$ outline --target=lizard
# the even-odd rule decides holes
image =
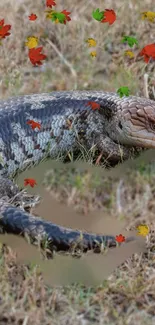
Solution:
[[[33,94],[15,97],[0,101],[0,223],[1,231],[16,234],[25,235],[26,232],[34,240],[38,237],[42,239],[46,237],[52,250],[53,246],[57,251],[64,251],[69,250],[70,246],[81,236],[81,231],[62,227],[32,215],[9,201],[21,191],[14,181],[14,174],[17,170],[21,170],[30,163],[38,163],[43,157],[48,156],[55,159],[59,153],[64,154],[70,150],[76,151],[82,145],[88,150],[94,146],[101,152],[105,158],[109,158],[119,161],[123,154],[123,159],[128,159],[133,149],[150,148],[155,148],[155,101],[146,98],[131,96],[120,98],[118,94],[110,92],[87,90],[89,91],[62,91],[47,93]],[[104,241],[105,246],[112,247],[117,245],[115,237],[108,235],[107,236],[84,232],[82,232],[82,240],[76,245],[82,245],[83,251],[96,248],[97,243],[102,244]],[[91,102],[99,104],[97,109],[93,109]],[[35,122],[38,127],[32,127],[32,122]],[[129,237],[127,241],[134,240]]]

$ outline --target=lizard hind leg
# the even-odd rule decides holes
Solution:
[[[99,136],[98,138],[97,147],[100,151],[103,157],[109,161],[110,163],[115,164],[124,160],[126,160],[130,158],[134,155],[135,151],[136,151],[135,148],[130,147],[126,147],[117,143],[116,143],[111,139],[109,137],[105,137]]]
[[[0,198],[4,197],[8,197],[8,199],[10,199],[16,195],[20,191],[18,187],[13,181],[6,177],[1,177],[0,180]]]
[[[36,195],[29,194],[26,190],[22,189],[19,188],[17,184],[16,184],[10,179],[6,177],[0,177],[0,199],[7,202],[11,201],[14,205],[19,206],[22,208],[30,210],[29,209],[34,206],[40,202],[40,196]]]

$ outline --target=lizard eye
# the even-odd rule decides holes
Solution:
[[[155,123],[150,123],[150,125],[151,129],[155,131]]]
[[[121,130],[123,127],[120,121],[119,121],[118,125]]]

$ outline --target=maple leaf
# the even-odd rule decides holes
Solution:
[[[146,225],[140,225],[137,227],[138,233],[136,234],[143,236],[147,236],[149,232],[149,227]]]
[[[104,13],[104,17],[101,21],[101,23],[109,22],[109,25],[111,25],[115,22],[116,18],[116,14],[114,10],[110,9],[105,9]]]
[[[46,0],[46,5],[47,7],[51,7],[52,9],[52,6],[56,6],[56,4],[54,0]]]
[[[124,236],[121,234],[117,236],[116,235],[115,240],[119,243],[125,242],[125,236]]]
[[[46,15],[47,20],[48,19],[50,19],[56,23],[66,24],[66,21],[71,21],[71,17],[70,19],[69,14],[72,12],[66,12],[68,11],[64,10],[60,12],[58,12],[54,10],[52,10],[48,11],[50,10],[44,12],[48,13]]]
[[[97,104],[99,103],[89,101],[85,106],[91,106],[92,109],[95,110],[100,108],[100,104]]]
[[[134,44],[138,45],[138,42],[136,38],[128,36],[124,36],[121,42],[125,43],[126,41],[130,47],[133,47]]]
[[[155,16],[155,12],[147,11],[148,12],[143,12],[142,14],[142,18],[143,20],[146,19],[151,22],[154,22]]]
[[[0,38],[5,38],[5,37],[10,35],[10,33],[8,32],[11,28],[11,25],[4,25],[4,20],[3,18],[0,22]]]
[[[47,56],[41,53],[43,47],[39,47],[37,48],[33,48],[29,50],[29,58],[32,64],[35,65],[42,65],[42,64],[41,60],[45,60]]]
[[[124,55],[131,57],[129,58],[134,58],[134,53],[132,51],[128,50],[127,49],[124,53]]]
[[[98,7],[96,10],[92,12],[92,16],[95,20],[100,21],[103,19],[104,15],[104,11],[101,11],[101,13]]]
[[[144,56],[144,60],[147,64],[149,62],[150,58],[155,59],[155,43],[154,43],[147,45],[142,49],[138,55],[139,56]]]
[[[30,185],[33,189],[34,185],[37,185],[36,180],[32,178],[28,178],[24,179],[24,186]]]
[[[97,43],[96,40],[92,38],[89,38],[85,41],[87,42],[89,47],[95,47]]]
[[[35,48],[38,44],[38,37],[32,36],[31,37],[27,37],[27,42],[25,42],[25,45],[30,49],[31,49]]]
[[[66,19],[66,17],[64,13],[58,12],[54,12],[53,11],[51,20],[54,21],[58,22],[62,24],[64,24],[64,23]]]
[[[121,99],[123,96],[129,96],[130,91],[129,88],[124,86],[123,88],[123,86],[121,87],[117,90],[117,95],[118,93]]]
[[[64,14],[66,18],[64,22],[65,25],[66,23],[66,21],[71,21],[71,18],[68,16],[72,13],[70,12],[66,12],[68,11],[64,10],[60,12]]]
[[[97,54],[96,51],[93,51],[89,54],[93,57],[96,57]]]
[[[37,19],[37,15],[32,13],[29,17],[29,20],[33,21]]]
[[[30,125],[32,129],[38,128],[39,130],[41,128],[41,124],[38,122],[33,121],[35,120],[28,120],[26,124]]]
[[[48,13],[46,15],[46,19],[51,19],[52,17],[53,12],[56,12],[53,10],[45,10],[45,13]]]
[[[59,23],[59,19],[57,18],[55,21],[56,24]]]

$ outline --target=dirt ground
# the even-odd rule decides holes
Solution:
[[[128,248],[119,247],[108,256],[91,256],[81,265],[79,259],[65,256],[52,266],[48,260],[41,274],[36,265],[35,252],[14,239],[14,247],[10,241],[11,248],[1,246],[0,261],[0,325],[18,324],[22,325],[41,324],[85,325],[90,324],[117,325],[153,325],[155,321],[155,256],[154,251],[155,247],[154,234],[155,225],[154,218],[155,209],[154,164],[149,164],[141,159],[137,164],[133,163],[132,170],[127,174],[127,164],[115,170],[111,177],[107,174],[101,174],[100,169],[89,169],[86,164],[80,170],[78,161],[72,168],[65,166],[52,166],[46,177],[46,184],[48,191],[43,193],[44,200],[41,205],[34,210],[35,214],[48,218],[54,222],[95,232],[114,231],[121,232],[124,226],[134,232],[135,227],[143,223],[147,224],[151,231],[147,238],[137,241],[133,246],[128,244]],[[4,19],[6,24],[11,24],[11,35],[2,40],[0,48],[0,99],[25,94],[47,92],[56,90],[97,89],[108,91],[114,91],[123,86],[128,86],[132,95],[143,96],[155,99],[154,62],[146,64],[143,58],[139,59],[137,55],[144,46],[154,42],[154,28],[155,24],[141,19],[141,13],[145,11],[153,11],[152,0],[135,3],[135,1],[91,1],[83,0],[75,1],[68,0],[56,2],[56,9],[60,11],[65,9],[70,12],[71,21],[66,24],[57,24],[45,19],[46,1],[14,0],[0,0],[0,20]],[[39,67],[33,67],[28,57],[28,50],[25,44],[28,36],[35,36],[39,38],[39,46],[43,46],[43,52],[47,57],[44,64]],[[98,8],[101,10],[112,9],[116,12],[117,18],[114,24],[102,24],[92,19],[92,11]],[[135,36],[140,44],[132,49],[135,55],[134,59],[124,56],[124,51],[130,49],[128,45],[120,42],[124,35]],[[59,281],[63,282],[65,274],[69,274],[68,279],[73,277],[75,284],[53,287],[52,277],[56,274]],[[93,37],[97,42],[96,50],[97,56],[92,58],[86,40]],[[28,16],[34,12],[38,17],[36,21],[29,21]],[[86,285],[87,279],[93,281],[91,286]],[[21,257],[21,263],[16,256],[17,250]],[[81,270],[81,281],[76,281]],[[52,214],[47,215],[47,211],[58,211]],[[26,256],[28,249],[31,256]],[[31,259],[31,264],[25,261]]]

